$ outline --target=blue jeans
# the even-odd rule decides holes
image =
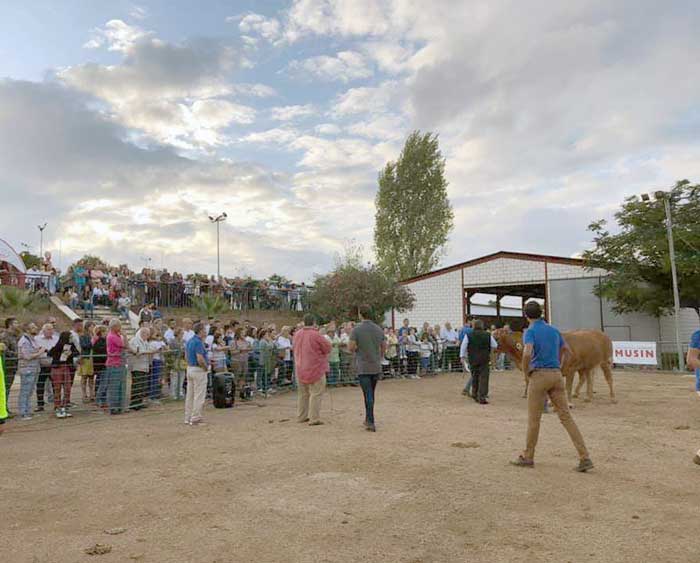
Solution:
[[[107,405],[108,383],[107,368],[97,373],[96,374],[97,383],[96,401],[97,406]]]
[[[123,403],[126,387],[126,370],[124,366],[119,367],[110,367],[106,368],[107,394],[107,400],[110,410],[120,412],[123,408]]]
[[[162,390],[161,387],[161,378],[163,363],[163,361],[159,359],[153,359],[149,383],[149,399],[154,400],[160,399]]]
[[[379,374],[363,374],[358,376],[359,381],[363,392],[366,415],[366,422],[374,424],[374,406],[376,385],[379,378]]]
[[[19,371],[20,379],[19,416],[30,416],[32,412],[31,406],[32,402],[32,397],[38,376],[40,370],[36,369],[31,369]]]
[[[328,382],[327,380],[328,385],[335,385],[338,383],[340,376],[340,361],[336,362],[329,362],[330,371],[329,373]]]

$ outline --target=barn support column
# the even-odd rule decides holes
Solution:
[[[497,323],[500,324],[502,323],[501,312],[501,300],[503,296],[499,294],[496,297],[496,311]]]

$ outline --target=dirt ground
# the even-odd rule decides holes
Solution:
[[[687,377],[634,373],[615,374],[619,405],[610,404],[600,378],[593,404],[576,403],[575,415],[597,466],[590,474],[574,474],[575,452],[555,414],[545,415],[534,471],[508,466],[524,444],[526,413],[520,376],[513,372],[493,374],[490,406],[479,406],[459,394],[464,379],[453,374],[413,381],[380,381],[377,400],[377,434],[362,430],[361,391],[357,388],[334,389],[324,403],[325,426],[311,427],[294,423],[295,397],[289,394],[227,410],[207,409],[208,426],[194,428],[183,425],[181,403],[117,417],[84,412],[69,420],[39,419],[24,424],[13,422],[0,440],[0,506],[2,521],[2,562],[259,562],[598,562],[699,562],[700,468],[691,461],[700,444],[700,404]],[[84,554],[94,544],[108,545],[112,552],[102,555]]]

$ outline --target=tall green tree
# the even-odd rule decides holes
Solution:
[[[617,232],[611,234],[603,220],[592,223],[588,229],[594,233],[595,248],[584,253],[584,257],[589,267],[602,268],[610,272],[602,281],[597,290],[598,294],[613,301],[615,312],[622,313],[640,311],[657,317],[669,312],[673,306],[672,278],[663,199],[658,197],[644,202],[638,195],[627,198],[615,217],[618,227]],[[675,254],[681,307],[693,308],[700,318],[700,185],[692,185],[687,179],[679,182],[664,196],[669,199],[671,210],[675,248]]]
[[[346,250],[345,256],[337,258],[334,270],[324,275],[316,276],[310,296],[311,310],[324,322],[331,321],[358,320],[358,306],[365,304],[371,308],[373,320],[381,323],[386,312],[393,308],[400,312],[412,308],[415,296],[405,287],[398,284],[376,265],[362,263],[362,253],[360,248],[352,244]]]
[[[379,175],[379,190],[376,197],[376,208],[374,242],[379,267],[393,279],[405,279],[428,272],[436,267],[444,253],[448,237],[453,227],[454,216],[447,194],[447,182],[445,178],[445,160],[442,156],[436,134],[414,131],[408,138],[397,161],[388,163]]]

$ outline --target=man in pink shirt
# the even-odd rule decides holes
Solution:
[[[293,343],[294,361],[298,390],[298,422],[302,423],[309,422],[309,425],[314,426],[323,424],[320,419],[321,400],[326,386],[326,374],[329,369],[329,357],[332,347],[329,341],[318,332],[314,326],[314,317],[308,313],[304,318],[304,327],[298,330],[294,336]]]

